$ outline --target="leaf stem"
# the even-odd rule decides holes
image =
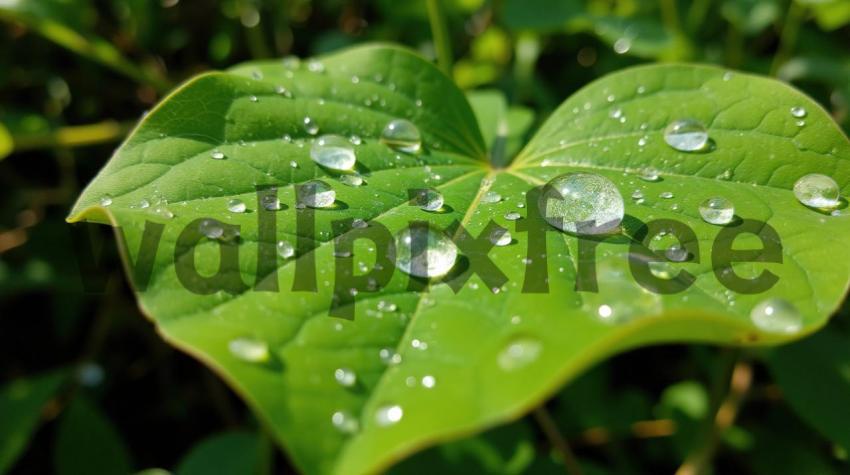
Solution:
[[[447,76],[451,77],[453,60],[453,54],[449,37],[449,33],[444,11],[440,0],[427,0],[427,5],[429,18],[437,59],[438,66]]]
[[[776,76],[780,67],[788,60],[796,44],[798,34],[803,19],[804,7],[800,6],[797,2],[792,1],[789,6],[779,40],[779,45],[771,66],[770,75]]]
[[[679,475],[698,475],[705,472],[719,447],[721,438],[727,429],[733,425],[741,405],[752,384],[752,367],[749,362],[741,361],[739,350],[733,350],[728,352],[723,365],[723,372],[727,377],[719,379],[712,394],[713,406],[712,417],[706,420],[702,439],[686,458],[684,462],[675,473]]]
[[[560,454],[565,467],[566,472],[571,475],[582,475],[582,471],[575,455],[571,449],[568,443],[558,428],[557,425],[547,410],[543,406],[539,406],[532,411],[534,418],[554,449]]]
[[[108,120],[98,123],[85,125],[61,127],[44,133],[28,134],[13,137],[14,147],[14,152],[37,149],[59,147],[73,147],[120,141],[132,128],[132,123],[124,123]]]

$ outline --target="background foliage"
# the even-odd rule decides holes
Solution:
[[[137,119],[174,85],[195,74],[250,59],[314,55],[365,41],[395,41],[435,57],[426,2],[385,0],[266,1],[146,0],[0,0],[0,181],[0,380],[0,473],[123,473],[157,466],[180,473],[234,472],[288,473],[292,470],[241,402],[206,368],[165,345],[135,307],[108,229],[97,235],[95,256],[106,285],[102,293],[85,293],[79,265],[88,265],[63,218],[83,185],[89,181]],[[546,404],[548,410],[481,435],[425,451],[395,468],[398,473],[431,470],[503,473],[563,471],[569,444],[585,473],[659,473],[704,466],[718,473],[844,473],[850,442],[850,322],[845,308],[821,334],[777,350],[740,350],[689,345],[648,348],[621,355],[589,371]],[[825,0],[663,1],[445,0],[449,43],[455,55],[452,76],[463,89],[497,89],[537,125],[565,98],[591,80],[630,65],[658,61],[700,61],[780,77],[812,95],[847,131],[850,94],[850,2]]]

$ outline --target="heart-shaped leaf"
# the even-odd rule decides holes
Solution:
[[[260,62],[201,76],[182,86],[148,115],[78,200],[69,221],[92,220],[119,225],[140,303],[165,338],[217,370],[267,422],[301,470],[310,473],[361,473],[378,471],[419,448],[518,417],[594,362],[626,349],[659,342],[699,341],[723,344],[780,343],[818,329],[841,300],[850,276],[850,250],[842,243],[850,233],[850,218],[825,214],[802,206],[791,191],[796,179],[812,171],[831,174],[846,192],[850,179],[850,145],[825,111],[805,96],[776,81],[699,66],[664,65],[629,69],[591,84],[566,101],[514,160],[504,167],[491,166],[479,128],[463,94],[431,65],[405,49],[368,45],[308,62]],[[586,240],[559,231],[542,220],[537,204],[541,186],[556,175],[579,171],[607,177],[627,198],[621,232]],[[414,221],[426,221],[454,237],[462,255],[445,278],[428,283],[401,272],[383,273],[385,239]],[[350,137],[363,184],[310,161],[315,137],[326,133]],[[647,264],[650,249],[671,241],[656,240],[643,224],[660,219],[675,221],[694,233],[684,240],[688,261]],[[671,121],[693,117],[707,126],[711,144],[701,152],[681,152],[667,145],[662,133]],[[378,140],[387,123],[396,119],[410,119],[422,134],[420,153],[396,151]],[[319,177],[336,191],[336,206],[313,210],[296,207],[296,188]],[[699,204],[715,195],[734,202],[736,219],[728,226],[711,225],[700,219]],[[446,206],[432,213],[411,204],[408,190],[439,189]],[[751,279],[767,269],[776,281],[758,293],[740,294],[731,276]],[[512,231],[511,244],[491,248],[488,237],[497,224]],[[722,263],[733,247],[775,251],[730,257],[764,262]],[[276,238],[297,246],[296,258],[282,259],[273,253]],[[653,278],[681,285],[678,293],[649,292]],[[358,239],[351,254],[340,246],[366,229],[380,244]],[[274,187],[284,209],[267,212],[269,187]],[[787,299],[775,316],[762,303],[772,296]],[[206,217],[240,227],[240,237],[228,226],[210,230]],[[642,181],[648,166],[659,170],[660,179]],[[354,217],[370,224],[352,226]]]

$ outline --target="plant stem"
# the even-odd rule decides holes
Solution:
[[[14,147],[14,152],[37,149],[60,147],[72,147],[120,141],[132,129],[132,124],[108,120],[99,123],[84,125],[63,127],[43,133],[29,134],[13,137]]]
[[[560,454],[565,467],[566,472],[571,475],[582,475],[582,471],[576,457],[572,451],[568,443],[558,428],[548,411],[542,405],[534,409],[533,414],[536,421],[554,449]]]
[[[447,75],[451,77],[452,71],[453,57],[448,28],[444,12],[442,7],[441,0],[427,0],[427,5],[431,29],[439,68]]]
[[[770,72],[771,76],[776,76],[780,67],[788,60],[795,46],[800,27],[803,19],[804,7],[800,6],[796,1],[791,1],[788,9],[779,41],[779,46],[773,60]]]
[[[712,417],[707,419],[702,439],[686,458],[684,462],[676,472],[676,475],[698,475],[705,472],[719,447],[721,438],[727,429],[733,425],[743,400],[752,385],[752,368],[749,362],[741,361],[739,357],[739,351],[733,350],[728,353],[723,366],[725,374],[730,374],[726,378],[722,378],[715,386],[712,396],[713,404]]]

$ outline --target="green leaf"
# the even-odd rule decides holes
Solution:
[[[236,475],[250,473],[255,473],[259,466],[260,444],[256,434],[241,432],[231,432],[214,435],[198,443],[180,462],[175,472],[178,475],[202,475],[212,473],[224,475]]]
[[[0,160],[1,160],[10,154],[14,148],[14,144],[11,135],[3,124],[0,124]]]
[[[7,0],[0,3],[0,20],[11,21],[25,25],[52,42],[75,53],[112,69],[137,81],[151,85],[161,91],[168,90],[170,86],[167,81],[156,73],[138,67],[123,56],[121,52],[109,42],[97,36],[93,32],[97,11],[88,0]]]
[[[47,402],[55,395],[67,377],[66,372],[54,372],[38,376],[15,380],[0,388],[0,418],[3,422],[0,426],[0,473],[6,473],[12,466],[18,457],[27,446],[29,439],[38,426],[42,411]]]
[[[534,114],[530,109],[514,106],[509,107],[503,93],[493,90],[468,92],[467,97],[474,112],[485,143],[491,152],[490,160],[494,164],[506,165],[524,144],[525,135],[529,130],[534,120]]]
[[[404,49],[365,45],[289,69],[278,61],[247,64],[226,73],[205,74],[186,83],[150,113],[81,196],[68,220],[88,219],[121,225],[128,263],[137,263],[146,220],[165,225],[148,284],[138,295],[140,305],[170,343],[196,356],[223,376],[262,417],[303,472],[344,474],[380,471],[418,449],[518,418],[589,366],[613,354],[642,345],[694,341],[722,344],[782,343],[820,329],[841,300],[850,278],[850,220],[809,210],[797,202],[790,188],[798,177],[817,170],[831,174],[846,192],[850,183],[850,144],[824,110],[800,93],[777,81],[700,66],[666,65],[630,69],[599,80],[570,97],[507,168],[491,167],[473,112],[461,92],[430,64]],[[513,232],[513,243],[487,252],[509,281],[495,291],[477,274],[457,291],[438,281],[423,291],[401,271],[377,289],[335,289],[336,266],[362,262],[371,267],[376,246],[355,247],[354,258],[334,257],[331,221],[357,217],[395,233],[418,219],[444,230],[457,221],[478,237],[491,220]],[[546,248],[526,255],[530,229],[541,229],[535,191],[555,175],[575,171],[591,172],[610,178],[627,198],[638,187],[648,199],[640,205],[627,199],[623,233],[600,242],[595,252],[599,292],[576,291],[578,238],[549,229]],[[748,278],[767,268],[780,279],[767,293],[734,295],[711,272],[711,245],[722,228],[701,221],[697,205],[714,194],[733,200],[740,218],[767,221],[781,236],[783,263],[739,263],[734,269]],[[671,265],[697,276],[694,285],[679,294],[654,294],[631,278],[628,256],[640,223],[659,218],[677,219],[695,230],[701,260]],[[224,269],[247,285],[278,283],[279,292],[235,289],[203,294],[183,288],[174,266],[175,244],[184,228],[203,216],[241,226],[241,237],[231,244],[203,240],[193,251],[178,251],[177,269],[192,255],[202,276],[215,275],[221,250],[238,244],[239,267]],[[306,116],[324,133],[360,136],[356,159],[367,184],[347,187],[309,159],[312,138],[303,126]],[[256,264],[261,241],[256,220],[268,213],[258,207],[255,186],[276,185],[285,209],[274,213],[278,238],[302,245],[295,260],[277,260],[277,275]],[[339,206],[315,211],[315,241],[294,223],[306,213],[296,209],[293,186],[319,176],[334,187]],[[750,322],[750,310],[767,297],[788,298],[799,310],[803,322],[797,334],[768,333]],[[705,153],[680,153],[664,144],[661,133],[670,120],[692,116],[708,125],[713,147]],[[377,139],[387,122],[398,117],[411,119],[422,133],[425,150],[419,156],[392,151]],[[249,337],[268,344],[268,362],[251,364],[227,350],[232,340]],[[440,189],[448,206],[431,214],[409,204],[406,189],[426,187]],[[353,435],[335,429],[331,417],[344,410],[360,425]],[[316,259],[316,291],[290,289],[310,282],[295,270]],[[334,371],[345,367],[356,373],[356,384],[346,387],[335,382]],[[379,424],[380,408],[399,405],[400,422]],[[660,170],[664,179],[648,183],[637,178],[648,165]],[[243,199],[251,212],[233,214],[226,209],[231,198]],[[388,366],[381,359],[381,350],[397,350],[402,363]],[[789,113],[791,106],[804,106],[808,113],[802,128]],[[329,318],[332,306],[354,312],[353,320]],[[759,249],[760,240],[745,234],[734,245]],[[499,203],[481,203],[485,191],[496,191],[505,198]],[[548,284],[548,292],[522,292],[525,276],[529,285]],[[458,264],[448,283],[458,283],[465,264]],[[511,210],[526,216],[517,222],[503,218]],[[113,198],[109,207],[99,205],[107,193]],[[659,199],[661,192],[674,192],[675,199]],[[227,158],[212,160],[214,149]],[[619,107],[623,121],[611,117]],[[167,207],[174,219],[161,217]]]
[[[850,410],[844,402],[850,398],[850,335],[836,330],[831,327],[805,340],[774,350],[768,359],[770,371],[780,386],[784,397],[798,415],[828,438],[846,449],[850,446],[850,433],[847,428],[850,423]]]
[[[107,417],[83,395],[78,395],[63,414],[58,427],[54,458],[57,475],[89,475],[130,473],[131,466],[127,449],[121,439],[120,435]]]

